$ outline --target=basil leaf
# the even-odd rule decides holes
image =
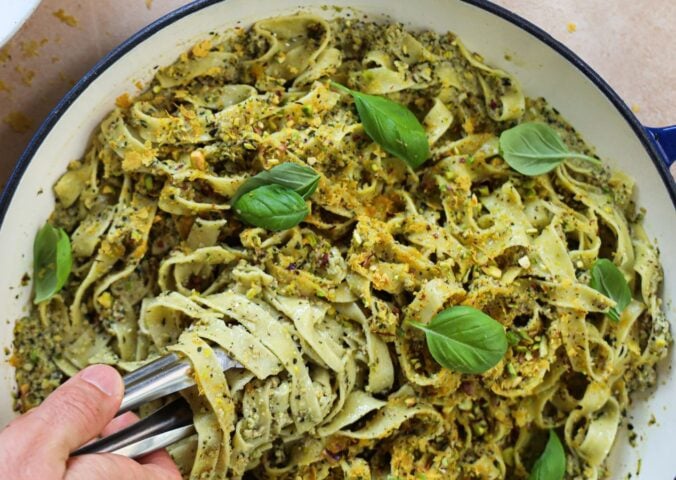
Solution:
[[[565,452],[557,434],[550,429],[548,441],[543,452],[533,466],[533,467],[527,480],[563,480],[566,469],[566,457]]]
[[[598,259],[592,267],[591,274],[590,286],[617,303],[606,313],[613,321],[619,322],[621,314],[630,302],[632,298],[631,291],[627,282],[621,271],[617,268],[613,262],[607,259]]]
[[[479,310],[466,306],[456,306],[445,310],[434,316],[427,325],[416,322],[408,322],[413,326],[425,332],[428,347],[431,355],[439,364],[447,369],[464,373],[475,374],[483,373],[497,364],[503,357],[508,347],[508,343],[504,328],[501,324]]]
[[[287,187],[281,185],[273,184],[261,186],[243,195],[235,202],[234,207],[236,213],[242,220],[251,225],[274,231],[279,231],[291,228],[300,223],[307,215],[309,211],[304,199],[299,194]]]
[[[569,151],[559,135],[555,130],[543,123],[527,122],[501,132],[499,142],[501,154],[510,167],[522,174],[528,176],[534,176],[543,174],[552,170],[568,158],[577,158],[597,163],[601,161],[589,156]]]
[[[352,95],[363,127],[367,135],[387,152],[405,161],[411,168],[416,169],[426,161],[430,155],[429,143],[425,130],[413,113],[407,107],[383,97],[371,95],[351,90],[346,87],[335,82],[331,82],[334,87]]]
[[[269,170],[263,171],[245,181],[239,188],[231,200],[232,205],[243,195],[261,186],[275,184],[281,185],[289,188],[299,194],[303,199],[307,199],[313,194],[317,187],[321,176],[312,168],[289,162],[275,166]]]
[[[50,298],[61,290],[67,280],[72,268],[72,257],[70,240],[67,234],[63,229],[54,227],[47,222],[38,232],[35,238],[33,247],[34,255],[34,270],[33,274],[35,295],[34,302],[37,304]]]

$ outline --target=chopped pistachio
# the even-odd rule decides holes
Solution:
[[[518,259],[518,263],[522,268],[527,269],[531,267],[531,263],[529,257],[526,255],[525,255]]]
[[[482,421],[483,422],[473,423],[472,425],[472,429],[474,433],[478,436],[482,436],[486,433],[487,429],[487,427],[486,423]]]
[[[486,274],[494,278],[499,279],[502,277],[502,270],[496,266],[488,266],[490,267],[485,267],[483,270]]]
[[[462,411],[467,411],[471,410],[473,405],[472,400],[471,398],[464,398],[458,405],[458,409]]]

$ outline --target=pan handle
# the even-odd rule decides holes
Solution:
[[[647,131],[662,155],[662,159],[668,168],[676,161],[676,125],[663,127],[645,127]]]

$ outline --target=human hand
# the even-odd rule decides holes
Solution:
[[[181,476],[176,466],[166,451],[158,451],[150,454],[137,461],[115,454],[90,454],[69,458],[70,453],[97,436],[106,436],[136,421],[136,416],[130,413],[113,418],[119,407],[124,393],[123,383],[120,376],[114,368],[103,365],[94,365],[85,369],[66,382],[49,396],[42,404],[10,423],[0,434],[0,479],[17,480],[180,480]]]

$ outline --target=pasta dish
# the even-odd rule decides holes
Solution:
[[[658,253],[641,226],[642,212],[632,202],[633,180],[600,160],[571,125],[544,98],[526,98],[516,77],[488,65],[451,33],[411,32],[399,25],[299,14],[262,20],[250,27],[212,33],[155,75],[146,90],[133,99],[124,94],[93,135],[89,149],[54,185],[56,204],[47,229],[36,240],[36,305],[15,328],[16,408],[25,412],[87,364],[106,363],[128,372],[172,350],[190,359],[197,386],[181,393],[192,407],[197,434],[169,448],[186,478],[374,479],[531,479],[546,461],[555,463],[563,479],[605,478],[605,462],[633,392],[655,385],[656,363],[665,356],[672,340],[658,293],[662,278]],[[57,262],[42,264],[40,245],[53,229],[56,243]],[[213,352],[220,347],[245,368],[222,372]],[[143,416],[162,404],[157,401],[141,409]]]

